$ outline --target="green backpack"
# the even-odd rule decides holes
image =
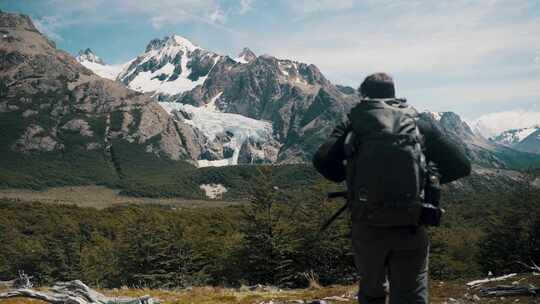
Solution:
[[[416,110],[401,99],[366,99],[354,107],[349,114],[349,119],[352,129],[346,137],[345,144],[348,196],[352,209],[360,212],[353,212],[353,220],[359,220],[371,226],[383,227],[419,226],[422,206],[421,194],[424,188],[427,169],[426,161],[423,151],[423,140],[417,125],[418,114]]]

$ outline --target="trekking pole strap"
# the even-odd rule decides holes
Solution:
[[[322,232],[326,230],[349,206],[349,202],[347,201],[336,213],[324,223],[320,230],[320,232]]]

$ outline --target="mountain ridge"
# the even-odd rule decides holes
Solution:
[[[257,154],[264,155],[263,151],[270,152],[256,162],[269,163],[295,163],[309,161],[316,147],[329,133],[336,122],[343,119],[350,108],[360,100],[353,88],[335,85],[326,79],[315,65],[284,59],[279,59],[269,55],[256,56],[249,48],[244,48],[236,58],[207,51],[217,57],[212,66],[204,74],[204,80],[174,94],[166,94],[162,92],[154,96],[159,100],[169,102],[161,104],[169,108],[176,107],[182,115],[171,113],[178,119],[185,121],[199,129],[204,127],[193,122],[193,107],[190,115],[185,115],[185,106],[173,106],[177,103],[205,108],[212,108],[214,112],[238,114],[253,119],[271,122],[274,134],[272,143],[268,146],[258,140],[250,139],[251,145],[244,150],[253,150],[253,146],[259,146]],[[508,167],[506,154],[515,154],[515,146],[502,147],[498,142],[490,141],[479,135],[477,130],[459,117],[454,117],[450,114],[431,112],[435,125],[443,123],[442,129],[457,141],[464,144],[471,158],[482,165],[503,168]],[[160,39],[152,39],[146,48],[146,52],[137,58],[146,58],[133,63],[129,68],[141,71],[148,69],[147,62],[153,62],[155,72],[167,64],[176,64],[175,69],[187,66],[192,59],[183,55],[196,50],[205,50],[179,35],[174,35]],[[230,147],[230,139],[225,136],[226,143],[206,139],[208,149],[202,154],[209,155],[197,161],[201,164],[238,164],[227,160],[222,151]],[[180,51],[171,52],[168,48],[172,45],[181,47]],[[243,143],[238,141],[234,151],[239,152]],[[172,75],[163,75],[162,83],[166,82]],[[444,127],[445,123],[456,124],[449,127]],[[522,152],[535,152],[530,149]],[[131,82],[123,80],[129,86]]]
[[[198,149],[192,142],[193,128],[170,117],[155,101],[141,93],[131,91],[120,84],[97,76],[68,54],[54,47],[35,28],[27,16],[0,12],[0,28],[6,37],[0,47],[0,57],[3,63],[0,67],[0,89],[2,96],[0,103],[0,119],[3,132],[0,137],[3,168],[18,176],[16,164],[25,159],[36,158],[35,168],[47,166],[36,159],[49,159],[74,169],[88,160],[88,167],[82,167],[89,172],[77,172],[82,181],[94,174],[107,174],[106,180],[121,178],[123,174],[118,168],[119,148],[124,145],[137,146],[141,153],[172,160],[191,160]],[[80,163],[65,163],[69,158],[79,159]]]
[[[0,13],[0,30],[5,33],[0,48],[0,130],[0,187],[23,187],[40,188],[48,186],[89,184],[96,183],[120,188],[130,195],[204,197],[200,185],[219,184],[228,189],[229,197],[244,195],[257,171],[258,166],[230,166],[223,168],[195,168],[195,162],[221,161],[235,155],[238,164],[272,164],[280,182],[290,187],[305,185],[320,178],[309,165],[305,165],[339,120],[343,119],[359,97],[333,85],[315,66],[263,55],[244,65],[222,56],[204,83],[182,94],[170,96],[168,100],[184,107],[168,114],[151,95],[131,90],[121,83],[101,78],[64,51],[58,50],[33,27],[30,18],[16,14]],[[538,164],[538,159],[528,154],[481,141],[472,134],[471,129],[454,113],[446,113],[436,122],[447,136],[454,136],[478,166],[485,166],[468,181],[453,186],[463,189],[473,189],[480,184],[484,187],[509,187],[520,180],[520,173],[505,169],[525,168],[529,164]],[[221,115],[239,115],[252,121],[261,128],[246,131],[264,132],[263,141],[252,136],[239,143],[243,133],[235,133],[234,129],[215,130],[212,138],[203,133],[195,121],[200,118],[195,111],[216,114],[221,120],[233,120]],[[270,133],[272,140],[265,138]]]

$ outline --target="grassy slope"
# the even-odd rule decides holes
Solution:
[[[117,205],[130,204],[154,204],[181,207],[214,206],[221,206],[234,204],[238,204],[238,201],[225,201],[219,200],[213,201],[176,198],[160,198],[132,197],[119,194],[119,190],[112,189],[102,186],[87,185],[89,186],[70,186],[54,187],[43,190],[19,189],[0,189],[0,198],[15,200],[23,202],[29,202],[38,201],[47,204],[58,204],[75,205],[79,207],[91,207],[101,209]]]

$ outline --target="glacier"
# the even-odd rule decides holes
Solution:
[[[234,165],[238,164],[238,159],[241,146],[248,138],[258,142],[265,142],[273,139],[273,127],[271,121],[257,120],[238,114],[218,112],[215,103],[221,94],[221,92],[207,104],[200,107],[196,107],[191,105],[172,102],[162,102],[158,103],[169,113],[178,110],[191,114],[191,119],[185,119],[186,123],[191,125],[198,129],[211,141],[215,139],[216,135],[228,132],[234,134],[231,142],[225,144],[232,148],[234,152],[231,158],[216,160],[198,160],[197,162],[199,167],[212,166],[219,166]]]

